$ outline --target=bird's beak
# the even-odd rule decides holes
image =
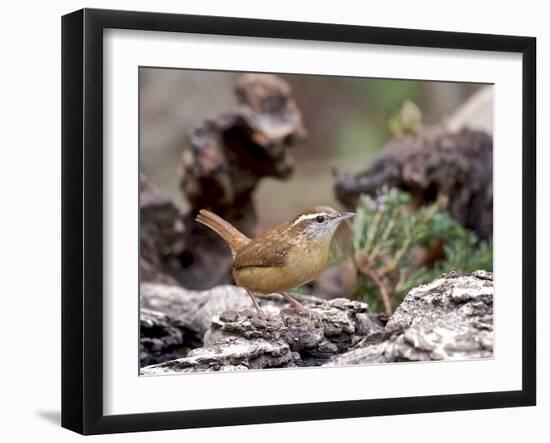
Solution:
[[[338,220],[340,221],[351,218],[355,216],[355,213],[351,212],[340,212],[337,217]]]

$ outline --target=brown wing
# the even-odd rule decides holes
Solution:
[[[233,263],[233,269],[252,267],[275,267],[284,265],[288,253],[291,246],[286,242],[284,237],[279,233],[277,229],[273,229],[262,234],[255,238],[238,252]]]

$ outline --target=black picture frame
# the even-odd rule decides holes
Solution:
[[[62,426],[83,434],[93,434],[296,421],[536,405],[536,94],[536,38],[526,37],[431,31],[221,17],[84,9],[63,16],[62,21]],[[281,405],[107,416],[103,414],[103,298],[103,146],[103,30],[108,28],[309,40],[508,52],[522,54],[523,72],[522,146],[523,172],[522,367],[522,390],[513,391]]]

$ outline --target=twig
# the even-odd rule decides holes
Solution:
[[[378,287],[384,306],[385,313],[389,316],[393,313],[393,308],[392,303],[391,296],[386,285],[383,280],[378,274],[367,265],[360,258],[357,260],[355,260],[357,268],[360,272],[370,278],[375,284]]]

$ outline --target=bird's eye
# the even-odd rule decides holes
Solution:
[[[316,222],[319,223],[323,223],[325,220],[326,219],[322,216],[317,216],[315,219]]]

